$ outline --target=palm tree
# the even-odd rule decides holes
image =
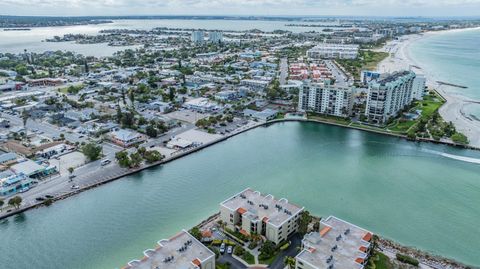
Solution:
[[[25,108],[22,112],[21,116],[23,123],[23,124],[25,131],[25,136],[27,136],[27,127],[26,127],[28,119],[29,119],[30,115],[26,110]]]

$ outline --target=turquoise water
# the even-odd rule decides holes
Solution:
[[[186,157],[156,168],[105,185],[45,208],[36,209],[6,220],[0,226],[0,260],[4,268],[70,268],[115,268],[126,264],[129,260],[141,257],[143,250],[153,247],[158,240],[169,237],[181,229],[190,227],[216,212],[221,201],[249,186],[261,191],[284,197],[305,207],[314,214],[325,216],[332,214],[407,245],[412,245],[474,265],[480,266],[480,234],[477,227],[480,222],[480,165],[442,157],[441,152],[480,159],[480,153],[438,145],[413,143],[395,138],[320,124],[290,122],[253,130]]]
[[[410,50],[412,57],[422,67],[434,76],[439,80],[467,86],[469,89],[463,89],[448,87],[448,91],[469,99],[480,101],[480,29],[474,29],[465,31],[451,32],[446,32],[441,34],[429,36],[414,43],[410,46]],[[474,115],[480,120],[480,105],[476,104],[465,106],[466,113]]]

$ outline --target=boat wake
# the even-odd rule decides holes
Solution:
[[[444,157],[461,161],[467,162],[469,163],[480,164],[480,159],[476,158],[468,157],[457,155],[450,154],[437,151],[433,150],[424,150],[424,151]]]

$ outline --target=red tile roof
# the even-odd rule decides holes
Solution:
[[[320,236],[322,237],[328,233],[331,229],[331,227],[327,226],[328,227],[324,227],[320,232]]]
[[[367,250],[368,249],[364,246],[360,246],[359,251],[360,249],[360,251],[365,253]]]
[[[247,212],[247,210],[243,208],[241,208],[241,207],[237,209],[237,212],[242,215],[243,214]]]
[[[195,259],[191,262],[194,264],[199,267],[201,266],[201,262],[198,258],[196,259]]]
[[[365,259],[360,258],[356,258],[355,261],[356,262],[360,264],[363,264],[364,260]]]
[[[369,242],[372,238],[372,234],[369,232],[365,234],[362,239],[365,241]]]

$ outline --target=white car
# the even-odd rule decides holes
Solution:
[[[75,190],[81,188],[77,185],[73,185],[72,184],[71,189]]]
[[[227,254],[232,254],[233,250],[233,247],[232,246],[228,246],[227,250]]]

